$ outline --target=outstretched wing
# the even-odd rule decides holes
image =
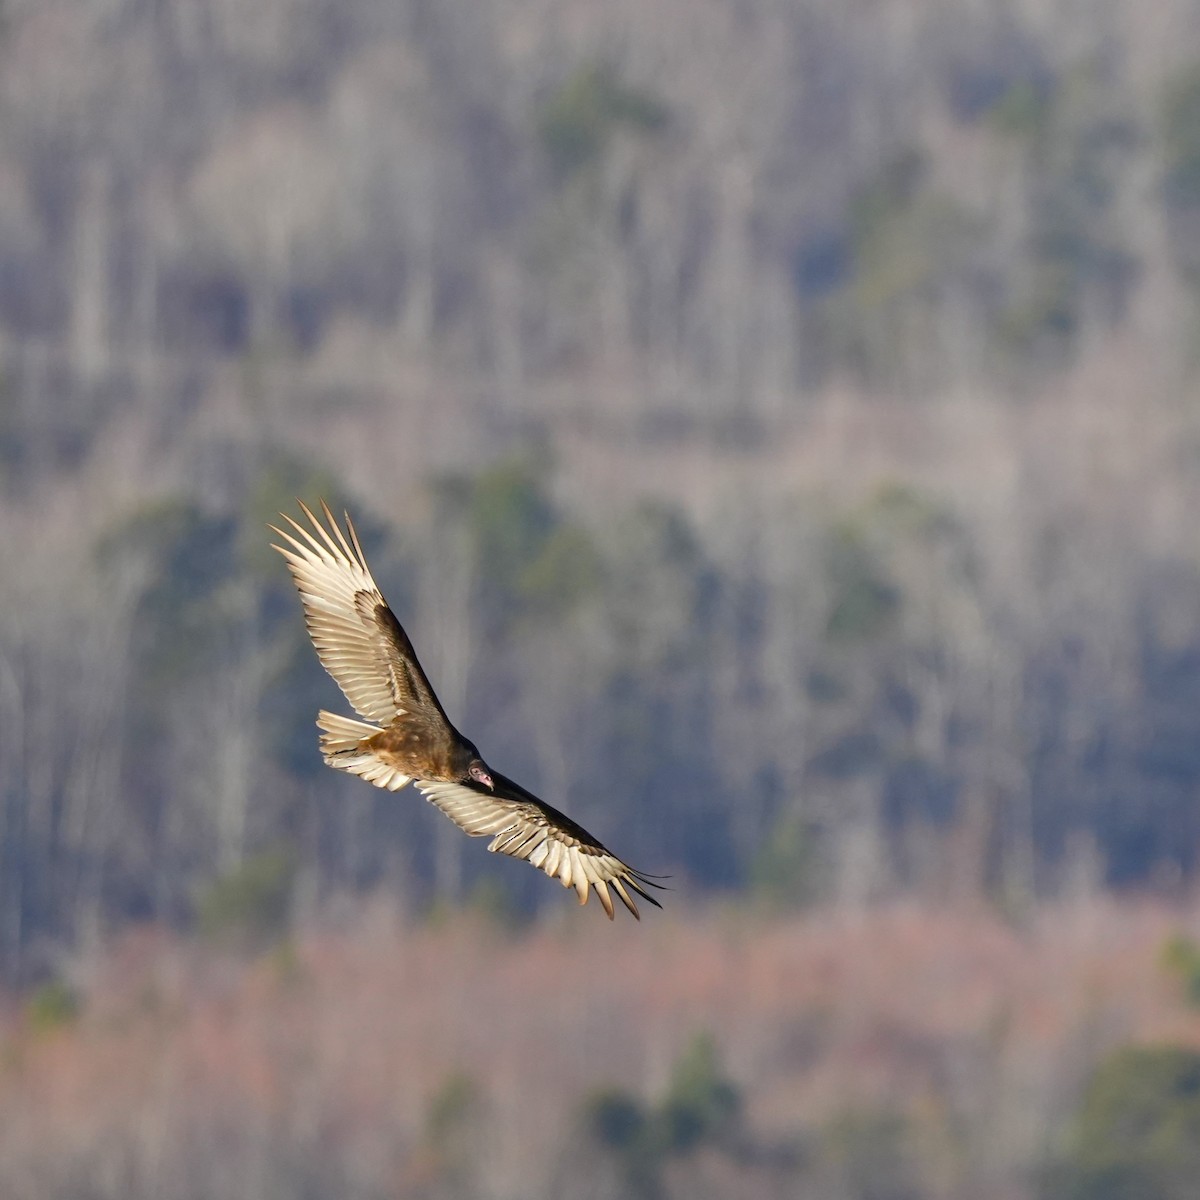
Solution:
[[[307,626],[320,660],[355,709],[363,718],[387,726],[402,712],[424,711],[445,721],[445,715],[415,655],[412,644],[373,580],[353,525],[347,513],[348,541],[325,501],[321,501],[327,528],[302,501],[300,505],[312,526],[312,531],[282,513],[295,535],[275,526],[269,526],[288,546],[274,545],[286,560],[302,600]]]
[[[564,887],[575,887],[581,904],[585,904],[593,887],[610,921],[615,915],[610,886],[635,918],[641,919],[631,891],[657,907],[662,907],[646,889],[661,886],[621,861],[579,825],[510,780],[493,771],[494,792],[476,783],[449,783],[418,780],[415,785],[435,805],[470,836],[492,836],[488,850],[524,860],[553,878],[560,879]]]

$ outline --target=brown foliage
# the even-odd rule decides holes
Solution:
[[[66,1197],[82,1171],[99,1197],[246,1195],[271,1180],[353,1196],[450,1196],[458,1186],[486,1195],[546,1195],[561,1145],[569,1143],[583,1098],[604,1086],[641,1096],[661,1095],[674,1061],[698,1030],[710,1030],[745,1103],[745,1127],[764,1145],[817,1139],[849,1112],[899,1112],[924,1195],[1022,1196],[1025,1174],[1045,1153],[1091,1065],[1110,1048],[1132,1039],[1200,1044],[1200,1019],[1155,965],[1170,930],[1199,919],[1147,903],[1106,901],[1043,910],[1026,929],[1017,930],[979,909],[950,912],[912,904],[763,923],[717,911],[644,923],[635,934],[571,914],[515,937],[473,918],[415,926],[381,903],[358,910],[343,928],[310,928],[292,947],[249,961],[224,956],[152,930],[131,931],[77,972],[85,1006],[75,1023],[48,1032],[30,1028],[10,997],[0,1078],[0,1188],[6,1196]],[[753,1197],[806,1178],[804,1161],[736,1163],[707,1153],[671,1168],[671,1190],[734,1175]]]

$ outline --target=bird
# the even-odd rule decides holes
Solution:
[[[323,523],[303,501],[297,500],[311,528],[281,512],[288,528],[267,526],[284,544],[271,544],[284,557],[301,599],[307,628],[320,661],[363,721],[323,710],[318,713],[319,743],[326,765],[358,776],[380,788],[396,792],[410,783],[470,837],[492,837],[487,850],[525,861],[575,891],[582,906],[594,892],[610,921],[615,917],[611,889],[635,919],[641,920],[635,896],[661,908],[648,889],[664,887],[618,858],[584,828],[484,762],[478,748],[452,725],[418,660],[411,641],[374,580],[349,513],[344,511],[345,532],[322,498]]]

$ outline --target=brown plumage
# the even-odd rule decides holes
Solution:
[[[476,747],[451,724],[419,663],[410,640],[374,582],[349,514],[345,514],[347,537],[323,500],[324,524],[301,502],[311,530],[284,514],[292,532],[270,526],[286,544],[273,546],[284,556],[300,594],[308,629],[322,664],[366,723],[321,710],[317,720],[325,763],[395,792],[413,780],[418,790],[470,836],[492,836],[488,850],[522,859],[575,890],[582,905],[594,889],[610,920],[615,916],[610,887],[636,919],[640,917],[632,892],[659,907],[646,888],[661,886],[617,858],[578,824],[485,764]]]

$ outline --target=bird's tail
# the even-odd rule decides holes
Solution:
[[[326,765],[358,775],[379,787],[394,791],[404,787],[411,780],[377,755],[375,750],[363,744],[382,730],[375,726],[323,710],[318,713],[317,724],[321,730],[320,745]]]

